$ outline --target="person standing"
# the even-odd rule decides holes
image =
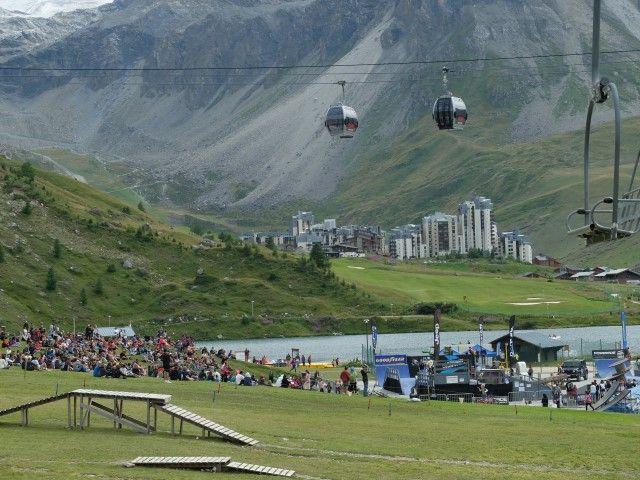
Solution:
[[[367,364],[364,364],[360,372],[362,378],[363,384],[363,396],[368,396],[368,368]]]
[[[560,408],[561,404],[561,392],[560,388],[557,384],[553,386],[552,393],[553,400],[556,405],[557,408]]]
[[[549,403],[549,400],[547,395],[546,393],[542,395],[542,401],[541,399],[542,407],[548,407]]]
[[[163,375],[165,383],[171,383],[169,376],[170,370],[172,365],[171,364],[171,356],[166,347],[161,355],[161,358],[163,370]]]
[[[346,365],[343,370],[340,374],[341,388],[341,392],[344,394],[348,393],[347,392],[347,388],[349,384],[350,374],[349,376],[348,368]]]
[[[594,411],[592,395],[588,389],[584,397],[585,405],[585,411],[588,411],[588,408],[591,407],[592,411]]]
[[[250,352],[248,348],[245,348],[244,355],[245,362],[249,363],[249,356]]]
[[[534,371],[532,367],[533,366],[529,366],[528,371],[528,375],[531,381],[532,379],[533,381],[533,375]]]
[[[352,395],[357,393],[357,376],[355,372],[355,368],[351,367],[349,370],[349,391]]]

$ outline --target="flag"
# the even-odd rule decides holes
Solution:
[[[437,308],[434,313],[434,360],[438,359],[440,348],[440,324],[441,310]]]
[[[377,328],[374,324],[371,328],[372,347],[375,352],[375,350],[377,345],[377,341],[378,335]]]
[[[515,320],[515,316],[511,316],[509,320],[509,357],[510,359],[515,358],[514,343],[514,334]]]
[[[621,314],[622,337],[622,348],[626,355],[626,350],[628,349],[627,332],[627,324],[625,312],[623,311]]]

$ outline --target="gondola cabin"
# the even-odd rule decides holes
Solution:
[[[467,121],[468,115],[466,106],[464,102],[461,98],[449,95],[445,95],[438,98],[434,104],[433,111],[433,117],[440,131],[441,130],[462,130]]]
[[[354,109],[345,105],[336,105],[329,108],[326,115],[325,125],[331,136],[338,136],[341,138],[353,138],[359,125],[357,115]]]

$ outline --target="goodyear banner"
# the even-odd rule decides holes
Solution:
[[[398,365],[407,365],[407,355],[403,354],[391,355],[390,353],[385,355],[375,355],[375,365],[385,366]]]
[[[409,367],[407,361],[407,355],[403,354],[386,354],[384,355],[375,355],[375,365],[376,377],[381,385],[387,374],[387,369],[390,368],[398,371],[398,373],[401,379],[406,379],[410,378]]]

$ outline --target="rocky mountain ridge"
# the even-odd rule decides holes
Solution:
[[[439,72],[444,63],[399,65],[395,63],[579,52],[590,50],[590,0],[545,0],[533,3],[510,0],[490,0],[477,5],[461,0],[223,0],[209,3],[192,0],[119,0],[86,13],[70,14],[76,23],[63,33],[44,35],[42,41],[17,43],[14,51],[3,58],[3,67],[116,69],[107,71],[55,71],[32,78],[2,79],[0,106],[6,114],[0,120],[0,141],[23,148],[62,147],[96,154],[105,162],[125,162],[131,166],[130,184],[152,202],[222,212],[330,200],[346,183],[353,183],[364,157],[383,151],[394,157],[394,142],[409,148],[419,139],[404,135],[416,125],[427,125],[432,103],[442,89]],[[582,127],[588,84],[589,56],[492,62],[464,62],[451,64],[450,87],[467,99],[471,114],[466,138],[481,145],[523,142]],[[605,49],[628,49],[640,44],[640,13],[632,0],[611,0],[605,6],[603,28]],[[325,109],[341,97],[335,81],[347,79],[347,103],[354,104],[361,117],[361,130],[352,142],[330,140],[322,125]],[[627,116],[640,112],[637,54],[603,56],[603,69],[621,84]],[[292,69],[248,69],[268,65],[335,65]],[[366,177],[360,186],[362,195],[374,194]],[[489,168],[481,172],[480,185],[497,173]],[[506,196],[509,201],[527,193],[520,188]],[[609,117],[607,110],[598,112],[598,122]],[[472,191],[465,185],[456,194],[467,195]]]

